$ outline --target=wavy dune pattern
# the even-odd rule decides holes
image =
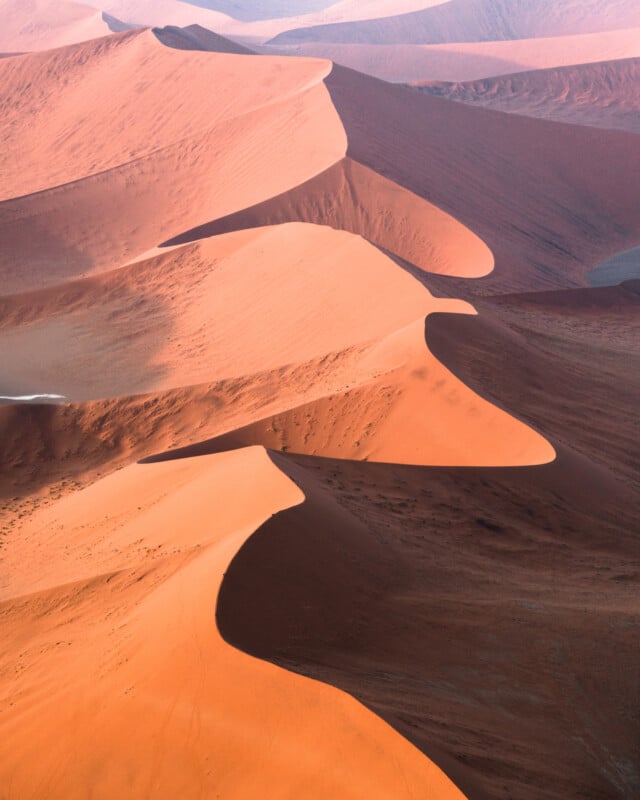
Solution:
[[[317,57],[291,57],[288,42],[389,48],[392,61],[417,41],[442,41],[443,48],[520,36],[568,37],[640,24],[633,2],[608,0],[609,16],[571,1],[510,5],[490,0],[391,3],[271,2],[266,4],[129,0],[86,6],[0,2],[5,51],[32,51],[0,60],[2,168],[0,207],[0,591],[0,742],[0,796],[63,798],[432,798],[436,800],[625,800],[640,789],[633,748],[639,732],[634,714],[640,479],[637,456],[640,292],[636,281],[605,288],[588,287],[593,267],[640,240],[632,60],[563,67],[467,84],[393,85]],[[281,32],[287,56],[251,51]]]

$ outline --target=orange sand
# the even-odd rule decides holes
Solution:
[[[0,780],[13,797],[35,796],[46,786],[47,797],[75,798],[152,797],[161,798],[216,796],[252,799],[267,791],[269,797],[347,798],[381,796],[422,799],[425,789],[437,800],[464,799],[442,772],[398,734],[354,700],[332,688],[294,676],[233,649],[217,635],[214,616],[217,593],[227,565],[247,537],[272,514],[304,500],[302,492],[271,463],[263,450],[256,448],[222,455],[149,466],[132,466],[36,515],[10,550],[4,572],[0,623],[6,647],[0,662],[2,681],[0,727],[2,739],[12,743],[0,756]]]

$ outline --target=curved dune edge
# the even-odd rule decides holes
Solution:
[[[0,298],[0,343],[7,354],[0,379],[1,393],[15,395],[55,392],[75,401],[130,395],[239,378],[301,364],[360,351],[434,310],[471,310],[464,302],[438,299],[395,262],[363,238],[320,225],[291,223],[237,231],[167,250],[114,271],[30,293]],[[339,374],[324,386],[323,394],[336,393],[351,382],[340,365]],[[371,371],[353,362],[353,381],[362,381]],[[280,395],[296,387],[283,385]]]
[[[48,49],[65,46],[81,41],[109,35],[110,27],[93,5],[64,0],[55,3],[50,0],[2,0],[0,7],[0,50],[23,51]]]
[[[273,514],[304,501],[303,493],[271,462],[262,448],[252,448],[208,457],[127,468],[35,515],[6,553],[0,621],[7,646],[0,658],[0,671],[16,671],[9,694],[0,695],[0,706],[12,714],[0,714],[0,733],[13,746],[0,754],[0,779],[14,797],[32,796],[45,784],[50,798],[143,796],[152,791],[155,798],[195,797],[256,798],[268,788],[269,797],[423,798],[426,790],[437,800],[465,800],[441,770],[379,718],[344,693],[251,658],[226,644],[214,628],[213,613],[224,570],[250,534]]]
[[[271,450],[348,460],[421,466],[528,466],[546,464],[556,460],[556,451],[549,441],[530,427],[475,393],[431,354],[425,343],[425,322],[419,320],[373,346],[360,360],[367,365],[369,377],[346,390],[276,414],[203,443],[172,453],[169,457],[215,452],[258,444]]]
[[[223,216],[255,204],[308,180],[344,158],[347,147],[346,133],[323,80],[331,69],[330,61],[308,60],[298,63],[282,57],[262,59],[259,72],[269,84],[268,91],[258,85],[255,57],[170,49],[160,44],[151,31],[134,31],[59,50],[0,62],[3,81],[21,97],[20,108],[5,116],[2,127],[8,138],[2,155],[7,177],[2,189],[7,199],[0,204],[0,236],[5,244],[0,257],[0,274],[4,293],[17,293],[109,270],[126,263],[169,237],[213,217]],[[42,88],[46,102],[29,88],[43,72],[49,76]],[[16,171],[16,158],[27,149],[31,157]],[[210,85],[223,87],[212,108]],[[144,92],[145,106],[135,88],[146,83],[152,88]],[[44,107],[58,109],[45,120],[38,117]],[[114,94],[110,83],[116,80],[128,90]],[[183,89],[188,80],[194,102],[187,103]],[[56,148],[49,143],[61,138],[65,142]],[[62,75],[75,77],[65,86]],[[119,136],[120,122],[128,134]]]
[[[428,201],[371,169],[347,157],[310,180],[262,203],[197,227],[165,242],[162,246],[170,246],[237,230],[293,222],[306,222],[328,226],[356,234],[426,272],[468,278],[479,278],[488,275],[494,268],[493,253],[481,239],[455,218]]]
[[[362,238],[321,226],[293,223],[267,228],[244,230],[185,245],[107,275],[5,300],[0,341],[7,355],[3,371],[4,395],[32,394],[54,391],[73,400],[92,400],[105,394],[122,396],[214,382],[244,381],[259,374],[281,376],[273,395],[279,407],[275,416],[261,420],[254,407],[231,435],[234,445],[259,444],[275,449],[350,459],[429,465],[528,465],[553,460],[556,451],[539,434],[476,395],[430,354],[425,341],[424,318],[433,312],[476,313],[463,301],[436,298],[409,274]],[[319,362],[319,370],[298,374],[292,367]],[[233,299],[245,299],[241,309]],[[42,370],[43,353],[48,367]]]

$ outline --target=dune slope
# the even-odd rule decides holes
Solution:
[[[475,278],[489,274],[493,268],[493,256],[488,247],[476,236],[456,220],[425,200],[370,169],[349,159],[344,159],[318,176],[280,195],[262,203],[188,231],[165,243],[170,245],[179,244],[236,230],[295,221],[326,225],[360,235],[380,248],[429,273]]]
[[[433,84],[421,86],[421,90],[432,95],[506,112],[578,124],[640,133],[640,58],[535,71],[464,83]]]
[[[0,51],[13,52],[50,49],[107,35],[110,31],[108,22],[92,5],[65,1],[54,3],[49,0],[0,0]]]
[[[249,799],[268,786],[270,797],[288,797],[302,792],[309,797],[366,797],[377,791],[413,799],[421,796],[425,786],[441,800],[464,798],[442,772],[392,729],[352,699],[326,686],[296,678],[227,646],[216,633],[213,613],[220,580],[237,547],[270,515],[305,499],[301,493],[258,448],[224,455],[151,466],[133,466],[41,513],[22,533],[21,545],[11,547],[7,575],[3,580],[0,624],[11,653],[0,661],[0,676],[13,672],[11,683],[2,682],[1,706],[13,712],[1,716],[2,737],[13,744],[0,755],[0,776],[14,798],[35,793],[45,783],[49,797],[132,797],[151,792],[154,797],[201,797],[203,793]]]
[[[455,292],[498,292],[584,284],[585,275],[601,258],[636,243],[640,234],[639,190],[635,175],[640,167],[640,154],[635,135],[616,131],[605,132],[495,112],[435,98],[336,66],[325,81],[348,136],[348,156],[450,213],[484,240],[495,256],[496,269],[480,282],[455,283]]]
[[[4,294],[51,285],[73,277],[119,266],[162,241],[214,216],[222,216],[270,197],[315,175],[343,158],[346,148],[345,132],[322,80],[331,64],[315,60],[295,62],[280,58],[261,60],[260,72],[266,85],[254,80],[257,66],[253,57],[175,49],[163,46],[151,31],[135,31],[60,50],[0,61],[0,70],[9,90],[3,101],[4,201],[0,203],[0,229],[4,243],[0,263]],[[125,88],[117,94],[108,90],[113,80]],[[213,102],[210,89],[212,83],[220,87]],[[188,98],[182,88],[188,79],[191,90]],[[15,159],[28,146],[28,158]]]
[[[436,316],[427,332],[430,347],[468,383],[486,396],[516,405],[527,419],[536,420],[558,449],[558,460],[551,465],[520,469],[428,469],[282,456],[276,462],[303,488],[308,502],[267,523],[239,552],[224,580],[217,612],[224,638],[252,654],[347,689],[443,765],[469,798],[556,800],[568,797],[625,798],[637,795],[640,785],[634,753],[638,734],[637,634],[640,551],[636,522],[640,506],[640,478],[637,455],[638,331],[638,286],[539,294],[488,300],[477,317]],[[328,511],[336,501],[356,519],[366,521],[366,532],[344,520],[339,526]],[[287,556],[274,563],[266,555],[275,550]],[[343,565],[338,576],[328,566]]]

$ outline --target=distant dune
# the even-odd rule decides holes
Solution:
[[[509,0],[452,0],[446,3],[411,13],[382,17],[377,19],[293,29],[280,34],[272,41],[279,44],[316,41],[368,44],[427,44],[505,40],[599,32],[640,26],[640,8],[634,0],[526,0],[519,0],[515,4]]]
[[[432,45],[341,44],[321,41],[290,45],[264,45],[261,52],[328,58],[340,64],[385,80],[396,82],[440,81],[465,81],[530,70],[635,57],[640,57],[640,28],[608,31],[600,33],[514,40]]]
[[[252,50],[196,24],[184,27],[168,26],[153,29],[156,36],[164,45],[178,49],[228,53],[246,55],[252,54]]]
[[[0,51],[15,52],[53,48],[110,34],[110,27],[94,7],[64,0],[55,4],[48,0],[0,0]]]
[[[635,59],[574,66],[518,74],[466,83],[421,85],[421,90],[436,96],[506,112],[566,122],[640,133],[640,59]]]

